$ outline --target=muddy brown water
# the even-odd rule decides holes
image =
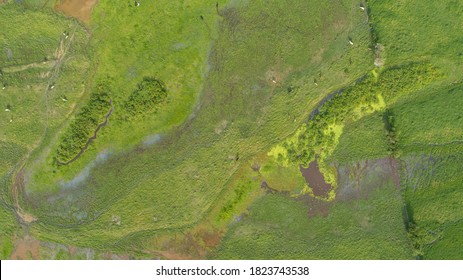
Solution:
[[[306,182],[313,191],[314,195],[318,197],[328,197],[329,192],[332,188],[332,186],[326,182],[323,175],[320,171],[317,160],[311,162],[307,168],[301,165],[300,166],[300,171]]]
[[[87,23],[90,19],[92,7],[96,4],[98,0],[61,0],[55,5],[54,10],[62,12],[67,15],[78,19]]]

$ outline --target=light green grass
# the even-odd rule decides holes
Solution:
[[[296,194],[301,192],[304,187],[306,186],[306,182],[300,172],[299,166],[295,165],[292,166],[284,167],[275,162],[272,158],[268,158],[263,165],[260,172],[263,180],[267,183],[269,187],[275,190],[280,191]]]
[[[0,33],[0,68],[2,72],[0,79],[1,88],[5,85],[5,89],[0,89],[0,150],[1,206],[0,220],[1,258],[7,258],[11,252],[13,231],[18,231],[15,215],[12,210],[11,182],[15,171],[23,165],[25,158],[39,146],[45,147],[47,141],[71,112],[82,95],[89,64],[88,54],[85,45],[88,40],[88,35],[81,26],[74,21],[53,13],[49,9],[41,10],[31,9],[19,4],[12,3],[0,6],[0,25],[3,29]],[[57,59],[57,51],[63,38],[63,30],[68,30],[72,35],[72,40],[64,41],[63,46],[68,46],[67,53],[59,67],[55,66]],[[51,85],[55,85],[51,91],[46,89]],[[8,49],[10,49],[12,56],[8,58]],[[62,101],[63,96],[67,97],[67,102]],[[4,110],[8,108],[9,112]]]
[[[140,143],[143,138],[151,134],[169,132],[173,126],[181,124],[192,110],[202,86],[207,54],[212,40],[215,36],[213,27],[217,19],[214,13],[215,5],[207,5],[196,0],[186,5],[176,1],[148,2],[139,7],[134,7],[132,2],[100,1],[94,9],[94,19],[91,24],[93,32],[91,47],[96,69],[94,80],[102,80],[109,76],[114,82],[111,89],[113,102],[115,109],[110,118],[110,123],[98,134],[98,138],[77,162],[57,169],[52,165],[54,153],[59,143],[57,138],[50,149],[41,156],[48,158],[46,164],[33,167],[38,170],[35,176],[36,181],[28,187],[34,191],[53,191],[57,189],[53,187],[57,179],[70,179],[88,164],[93,161],[99,152],[108,149],[119,151],[130,148]],[[130,95],[145,76],[151,76],[165,82],[168,93],[168,103],[155,114],[148,114],[141,120],[125,121],[121,119],[127,115],[124,104]],[[202,14],[207,15],[204,20],[199,19]]]
[[[137,247],[143,244],[123,242],[134,236],[151,236],[156,232],[195,226],[217,204],[225,203],[229,200],[219,196],[223,190],[236,188],[251,178],[238,179],[231,177],[250,156],[263,151],[293,131],[324,96],[338,87],[353,82],[371,63],[368,29],[364,16],[353,1],[334,3],[324,1],[267,3],[263,1],[239,3],[226,10],[221,2],[222,18],[216,15],[215,6],[198,1],[190,2],[190,8],[176,3],[163,4],[164,9],[154,9],[153,13],[159,13],[156,24],[171,23],[179,29],[150,29],[150,37],[167,38],[158,45],[150,44],[150,53],[142,50],[142,58],[137,59],[135,54],[127,53],[127,58],[120,55],[131,50],[110,37],[98,38],[109,32],[109,26],[124,27],[115,38],[128,41],[131,36],[142,36],[138,29],[153,23],[147,22],[146,10],[141,10],[140,15],[121,4],[105,10],[105,19],[102,11],[109,2],[102,2],[96,8],[92,25],[105,31],[96,31],[94,44],[98,44],[101,64],[96,75],[102,75],[109,71],[115,76],[121,90],[115,98],[115,102],[122,99],[138,81],[137,77],[152,73],[163,80],[172,94],[171,108],[124,131],[124,135],[116,131],[125,127],[116,120],[103,130],[101,139],[90,149],[88,158],[107,147],[102,144],[114,140],[115,147],[129,139],[140,140],[142,134],[160,132],[150,122],[162,124],[167,128],[173,124],[163,117],[168,115],[181,121],[186,111],[176,111],[177,105],[190,110],[202,84],[202,94],[193,118],[172,133],[165,134],[158,145],[120,152],[116,147],[113,155],[106,162],[95,166],[86,181],[51,197],[37,194],[31,194],[41,204],[32,210],[40,219],[31,231],[45,239],[96,247],[115,247],[114,243]],[[220,32],[209,54],[209,66],[205,66],[211,38],[204,23],[198,18],[201,14],[210,25],[212,35]],[[177,54],[170,54],[174,45],[180,41],[183,33],[192,45]],[[236,29],[229,27],[233,22],[233,10],[241,19]],[[195,38],[189,37],[191,28],[206,29]],[[73,174],[86,164],[77,163],[68,174]],[[354,37],[357,44],[351,47],[346,40],[348,36]],[[112,222],[113,215],[121,218],[120,227]],[[181,94],[192,102],[179,104]],[[187,76],[179,77],[177,70],[181,67]],[[135,78],[129,75],[134,68],[139,74]],[[314,77],[320,78],[319,87],[313,84]],[[205,82],[200,82],[208,67],[207,76]],[[39,185],[29,185],[29,189],[39,189]],[[178,34],[167,40],[170,32]],[[272,75],[277,79],[276,85],[272,81]],[[172,14],[166,19],[168,10]],[[48,175],[41,173],[41,179]]]
[[[9,26],[0,35],[0,48],[14,48],[12,61],[2,57],[0,65],[4,72],[0,79],[6,86],[0,93],[1,114],[0,127],[2,141],[10,142],[25,146],[29,149],[37,145],[37,141],[43,137],[46,128],[54,131],[65,119],[67,114],[71,112],[83,91],[83,85],[89,64],[85,46],[88,36],[78,24],[55,14],[48,12],[26,10],[14,4],[2,5],[0,10],[2,26]],[[63,46],[67,46],[71,40],[65,41],[62,34],[64,30],[73,30],[73,37],[65,57],[65,61],[59,68],[59,72],[55,75],[57,57],[55,52],[60,46],[60,41],[64,42]],[[21,65],[32,65],[31,67],[23,70]],[[53,90],[47,90],[48,85],[55,85]],[[62,96],[67,96],[67,102],[63,102]],[[9,106],[10,112],[4,110]],[[46,66],[41,66],[44,61]],[[19,25],[18,29],[14,25]],[[32,49],[28,50],[24,46]]]
[[[0,64],[2,68],[6,66],[27,64],[35,62],[42,62],[46,58],[52,58],[59,43],[60,37],[66,28],[69,21],[64,18],[50,12],[39,12],[27,9],[20,5],[14,4],[0,5],[0,15],[2,22],[2,31],[0,35]],[[11,58],[8,57],[8,50],[11,50]]]

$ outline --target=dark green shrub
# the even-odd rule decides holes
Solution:
[[[111,108],[110,88],[107,82],[97,84],[90,96],[88,103],[84,106],[81,109],[63,135],[57,150],[56,158],[57,162],[63,163],[67,162],[77,155],[84,147],[89,139],[94,133],[99,124],[105,121],[105,116]]]
[[[126,102],[124,107],[127,113],[128,118],[131,119],[155,112],[165,100],[167,96],[167,91],[165,86],[163,82],[155,78],[151,77],[144,77],[142,82],[139,83],[136,90],[131,94]]]

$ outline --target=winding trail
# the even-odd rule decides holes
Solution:
[[[107,125],[109,118],[113,112],[114,108],[112,104],[112,99],[110,99],[110,102],[111,108],[107,114],[105,116],[105,120],[104,122],[99,124],[91,137],[89,137],[85,145],[80,151],[78,154],[68,161],[64,162],[57,160],[57,164],[63,166],[63,165],[67,165],[77,160],[86,150],[91,143],[91,142],[97,138],[97,134],[101,128],[105,127]]]
[[[68,38],[62,37],[56,50],[55,51],[55,59],[50,70],[45,74],[50,77],[46,85],[43,96],[44,96],[46,106],[45,119],[45,127],[41,138],[29,151],[23,158],[18,166],[20,166],[18,171],[15,175],[12,184],[11,190],[13,201],[14,212],[18,219],[19,223],[27,225],[38,220],[37,218],[23,210],[19,203],[21,194],[24,188],[24,169],[31,153],[43,142],[47,135],[49,126],[49,120],[50,108],[49,101],[50,91],[54,82],[58,79],[62,64],[63,66],[64,59],[70,48],[74,39],[75,32],[79,26],[75,25]],[[18,71],[25,70],[23,69],[12,69]],[[31,64],[34,66],[25,66],[28,67],[34,67],[37,65]]]
[[[38,68],[46,68],[44,69],[52,68],[56,65],[57,61],[58,60],[52,60],[48,61],[36,62],[24,65],[16,65],[5,67],[1,69],[4,73],[12,73],[24,71],[29,69]]]
[[[14,211],[17,217],[19,222],[26,225],[31,223],[37,220],[38,219],[34,216],[24,211],[21,207],[19,203],[19,198],[20,194],[23,190],[24,186],[24,166],[23,166],[14,178],[14,182],[12,188],[12,192],[14,203]]]

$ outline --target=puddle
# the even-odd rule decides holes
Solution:
[[[322,173],[320,172],[317,160],[311,162],[307,168],[300,165],[300,171],[306,182],[312,190],[314,195],[318,197],[328,197],[329,192],[332,188],[332,186],[326,182]]]
[[[90,19],[92,7],[97,3],[97,0],[62,0],[54,6],[56,11],[60,11],[67,15],[78,19],[87,23]]]

